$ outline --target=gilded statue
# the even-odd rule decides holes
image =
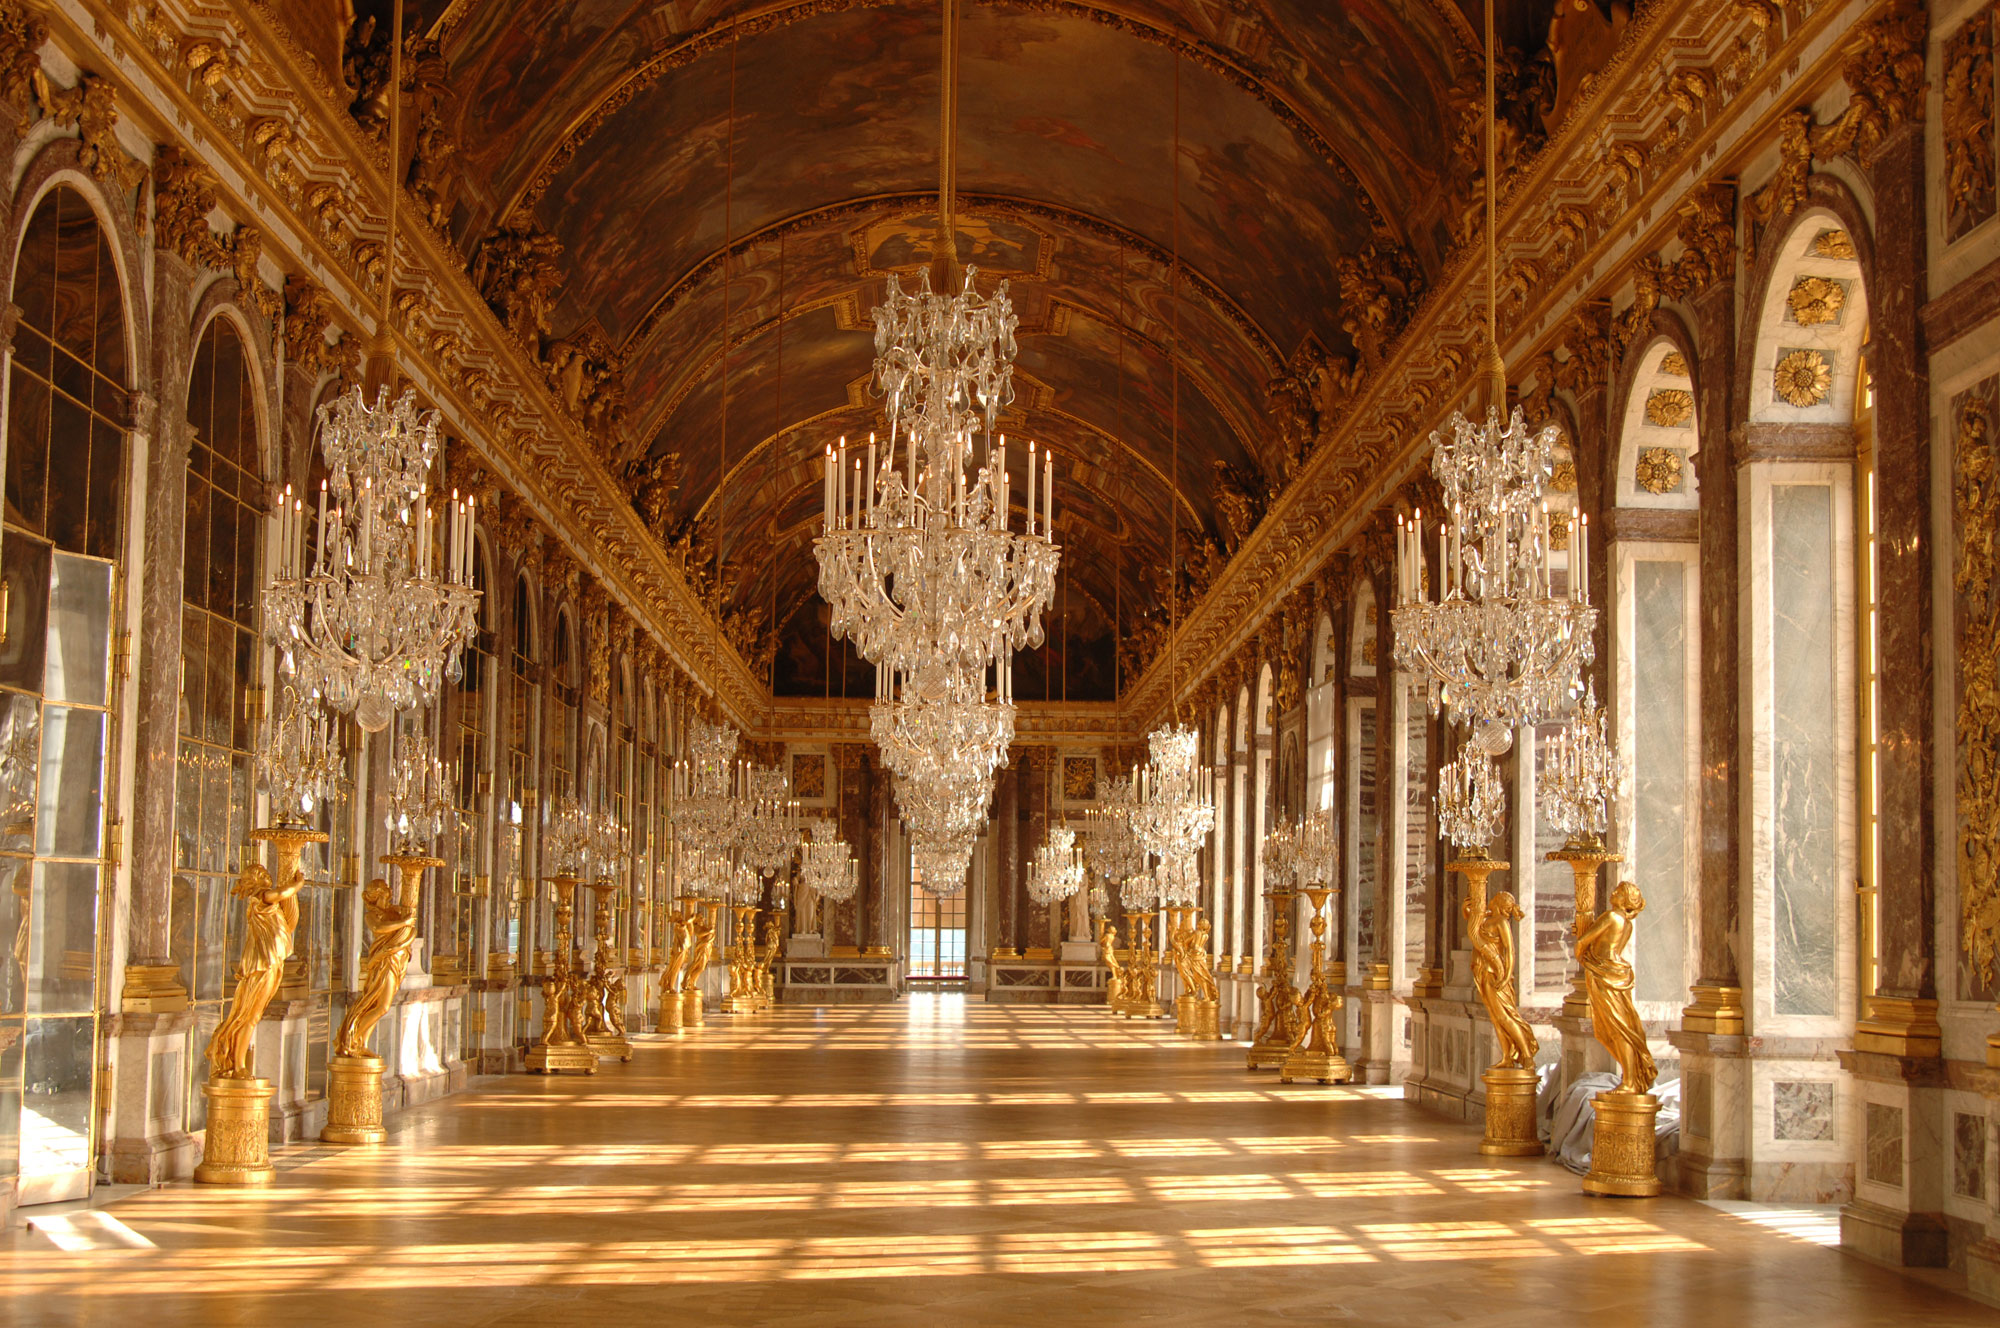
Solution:
[[[1099,930],[1097,939],[1099,960],[1107,972],[1106,1001],[1114,1007],[1126,999],[1126,971],[1118,956],[1116,931],[1113,922],[1109,918],[1099,919]]]
[[[1629,958],[1636,916],[1644,909],[1644,899],[1635,883],[1624,881],[1611,894],[1609,908],[1598,916],[1577,942],[1577,954],[1584,973],[1594,1034],[1621,1068],[1620,1090],[1639,1094],[1649,1091],[1658,1073],[1634,999],[1635,973]]]
[[[1519,1013],[1515,979],[1516,966],[1514,925],[1522,915],[1514,895],[1504,892],[1494,895],[1477,921],[1472,937],[1474,985],[1493,1025],[1501,1056],[1496,1068],[1532,1069],[1540,1046],[1529,1023]],[[1472,921],[1472,901],[1467,899],[1465,909],[1468,921]]]
[[[1205,1001],[1214,1002],[1219,999],[1219,986],[1211,964],[1203,957],[1207,955],[1211,933],[1210,924],[1204,917],[1193,930],[1191,949],[1197,961],[1192,967],[1196,982],[1196,995]]]
[[[681,989],[696,936],[690,920],[685,914],[678,922],[666,966],[661,977],[662,991],[678,993]]]
[[[715,923],[712,915],[705,910],[698,910],[690,925],[694,936],[691,952],[683,977],[683,987],[687,988],[691,984],[698,986],[712,959],[715,942]]]
[[[416,931],[416,907],[397,902],[385,880],[376,877],[363,891],[364,918],[371,932],[371,942],[361,961],[362,979],[361,989],[349,1006],[335,1040],[334,1055],[349,1058],[370,1057],[366,1042],[375,1025],[385,1016],[403,980]]]
[[[254,1030],[282,983],[285,963],[292,953],[292,939],[298,919],[297,894],[305,884],[303,872],[295,867],[285,884],[276,887],[263,863],[253,861],[245,866],[231,893],[245,901],[243,947],[236,970],[234,991],[230,1007],[215,1030],[207,1053],[213,1076],[220,1079],[253,1079]]]
[[[1268,947],[1264,982],[1258,993],[1259,1023],[1252,1041],[1259,1045],[1289,1046],[1297,1037],[1300,1022],[1299,994],[1293,984],[1291,931],[1291,896],[1281,896],[1279,906],[1274,909],[1272,938]]]

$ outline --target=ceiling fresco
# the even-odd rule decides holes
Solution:
[[[1246,511],[1284,481],[1293,462],[1273,408],[1272,384],[1304,355],[1356,356],[1339,261],[1359,253],[1392,253],[1417,285],[1439,270],[1468,173],[1453,131],[1481,69],[1475,0],[961,0],[957,251],[986,289],[1005,276],[1021,320],[1016,401],[1005,428],[1056,447],[1066,564],[1063,635],[1034,665],[1051,694],[1094,699],[1113,685],[1120,629],[1161,611],[1170,566],[1185,581],[1235,548]],[[842,432],[859,439],[881,421],[867,389],[874,346],[870,314],[889,272],[914,273],[935,258],[941,22],[939,0],[422,0],[411,7],[443,73],[437,105],[457,150],[448,226],[472,265],[500,227],[544,233],[560,246],[542,334],[566,345],[602,345],[623,387],[617,426],[601,443],[614,466],[676,455],[676,488],[654,507],[660,539],[712,569],[719,530],[723,586],[703,585],[723,614],[780,625],[761,664],[786,694],[818,694],[829,671],[813,557],[821,448]],[[1553,0],[1500,0],[1509,43],[1536,50]]]

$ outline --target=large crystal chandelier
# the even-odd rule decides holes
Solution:
[[[740,811],[737,822],[737,841],[740,861],[762,876],[773,877],[787,871],[799,847],[802,831],[797,804],[790,797],[789,779],[780,767],[753,766],[744,768]]]
[[[735,728],[696,717],[691,724],[689,754],[673,766],[673,803],[670,817],[678,843],[688,850],[725,856],[735,849],[743,804],[734,794],[739,773],[736,755],[739,739]]]
[[[1200,848],[1215,824],[1212,773],[1199,767],[1197,759],[1198,736],[1192,728],[1176,725],[1159,728],[1148,735],[1150,760],[1137,774],[1136,802],[1131,814],[1132,830],[1141,848],[1161,860],[1191,854]]]
[[[912,841],[912,880],[928,893],[938,897],[954,895],[962,891],[966,883],[973,846],[972,839],[949,839],[936,841]]]
[[[1109,911],[1110,889],[1144,868],[1144,855],[1133,832],[1131,815],[1136,805],[1136,779],[1130,775],[1106,779],[1099,784],[1097,804],[1085,810],[1090,865],[1096,878],[1091,888],[1091,905],[1094,913],[1102,917]]]
[[[1076,833],[1065,824],[1051,828],[1046,842],[1036,850],[1028,866],[1027,890],[1034,903],[1046,906],[1065,901],[1075,894],[1082,884],[1084,869],[1081,852],[1076,848]]]
[[[830,820],[820,819],[812,823],[809,836],[801,847],[801,881],[822,899],[831,903],[844,902],[854,897],[859,887],[859,863]]]
[[[312,515],[288,487],[277,515],[279,572],[266,591],[266,632],[288,673],[369,732],[383,730],[396,712],[432,702],[445,679],[458,679],[462,646],[475,630],[478,593],[472,586],[473,500],[452,495],[442,532],[427,482],[436,449],[437,412],[418,410],[413,390],[390,403],[384,387],[371,407],[358,387],[319,408],[320,443],[329,474]],[[305,565],[307,523],[316,525],[316,556],[310,568]]]

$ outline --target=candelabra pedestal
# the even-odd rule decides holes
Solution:
[[[270,1081],[260,1078],[212,1078],[202,1086],[207,1103],[207,1127],[203,1160],[193,1173],[198,1183],[244,1187],[269,1186],[276,1176],[269,1160],[269,1116],[273,1090]]]
[[[659,1032],[676,1032],[682,1029],[684,1021],[684,993],[663,986],[656,1027]]]
[[[1653,1197],[1663,1192],[1656,1170],[1656,1119],[1660,1105],[1655,1095],[1617,1089],[1598,1093],[1592,1098],[1595,1111],[1591,1169],[1581,1185],[1584,1193],[1608,1196]]]
[[[1485,1114],[1485,1132],[1478,1149],[1482,1154],[1492,1156],[1541,1156],[1545,1150],[1539,1137],[1535,1120],[1539,1077],[1535,1070],[1509,1067],[1487,1069],[1481,1076],[1486,1087]]]
[[[1595,918],[1597,875],[1604,863],[1623,861],[1622,855],[1608,851],[1598,836],[1578,834],[1572,837],[1564,846],[1545,855],[1545,861],[1561,861],[1568,864],[1573,874],[1575,897],[1572,936],[1581,937]],[[1588,1018],[1589,1007],[1580,966],[1564,999],[1562,1014],[1570,1018]]]
[[[1311,909],[1311,981],[1300,1002],[1300,1024],[1293,1043],[1280,1067],[1280,1083],[1289,1083],[1301,1079],[1314,1079],[1323,1084],[1350,1080],[1352,1071],[1338,1048],[1337,1011],[1344,1002],[1344,994],[1335,991],[1329,983],[1325,958],[1326,921],[1323,909],[1333,890],[1320,884],[1304,887]]]
[[[269,1116],[273,1089],[270,1081],[247,1073],[251,1066],[251,1034],[280,983],[283,965],[289,957],[297,916],[296,893],[303,883],[300,861],[305,844],[327,841],[327,833],[293,824],[252,829],[251,840],[273,844],[276,870],[260,890],[250,889],[246,907],[253,925],[265,931],[261,962],[256,972],[249,972],[251,938],[246,936],[244,962],[239,966],[237,991],[216,1039],[227,1034],[241,1044],[229,1059],[217,1062],[215,1045],[211,1046],[211,1064],[232,1065],[245,1073],[212,1075],[203,1088],[209,1114],[203,1160],[194,1170],[197,1183],[248,1187],[269,1185],[275,1176],[269,1162]]]
[[[720,1006],[722,1012],[728,1014],[751,1014],[759,1009],[755,972],[757,955],[753,932],[755,905],[733,905],[734,937],[728,951],[729,988]]]
[[[387,1138],[383,1123],[382,1084],[385,1068],[380,1056],[371,1055],[354,1057],[336,1056],[329,1057],[327,1091],[328,1119],[320,1137],[326,1143],[353,1145],[380,1144]]]
[[[1282,1067],[1298,1034],[1299,995],[1293,985],[1293,951],[1291,931],[1294,892],[1278,888],[1270,893],[1273,905],[1272,936],[1266,958],[1265,983],[1258,989],[1258,1023],[1246,1055],[1246,1068],[1252,1070]]]
[[[698,985],[682,993],[682,1027],[688,1029],[704,1027],[705,1021],[704,994]]]
[[[597,944],[591,976],[582,986],[587,998],[586,1043],[598,1058],[629,1062],[632,1058],[632,1046],[626,1035],[623,1008],[627,989],[617,963],[617,948],[611,943],[615,923],[609,902],[616,886],[608,880],[591,882],[590,887],[596,899],[595,911]]]
[[[1158,1002],[1159,954],[1152,944],[1152,924],[1156,914],[1150,911],[1127,913],[1131,953],[1129,964],[1126,1014],[1130,1017],[1151,1019],[1165,1017],[1166,1011]]]
[[[554,945],[549,972],[544,981],[544,1024],[542,1036],[526,1053],[526,1068],[533,1073],[556,1073],[567,1071],[595,1074],[599,1057],[588,1043],[581,1012],[582,992],[574,974],[572,955],[575,878],[561,876],[553,879],[556,890]]]

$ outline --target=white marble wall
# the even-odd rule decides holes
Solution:
[[[1621,542],[1614,547],[1614,714],[1619,744],[1630,766],[1621,792],[1616,846],[1626,860],[1611,870],[1638,883],[1649,905],[1639,928],[1637,959],[1639,994],[1648,1018],[1674,1019],[1687,998],[1694,973],[1694,867],[1698,852],[1699,706],[1699,550],[1694,544]]]
[[[1854,1004],[1854,914],[1849,902],[1855,871],[1853,556],[1851,470],[1847,465],[1772,463],[1744,467],[1741,512],[1745,524],[1742,607],[1748,653],[1742,712],[1750,752],[1746,870],[1753,959],[1747,989],[1758,1035],[1837,1037],[1852,1031]]]

